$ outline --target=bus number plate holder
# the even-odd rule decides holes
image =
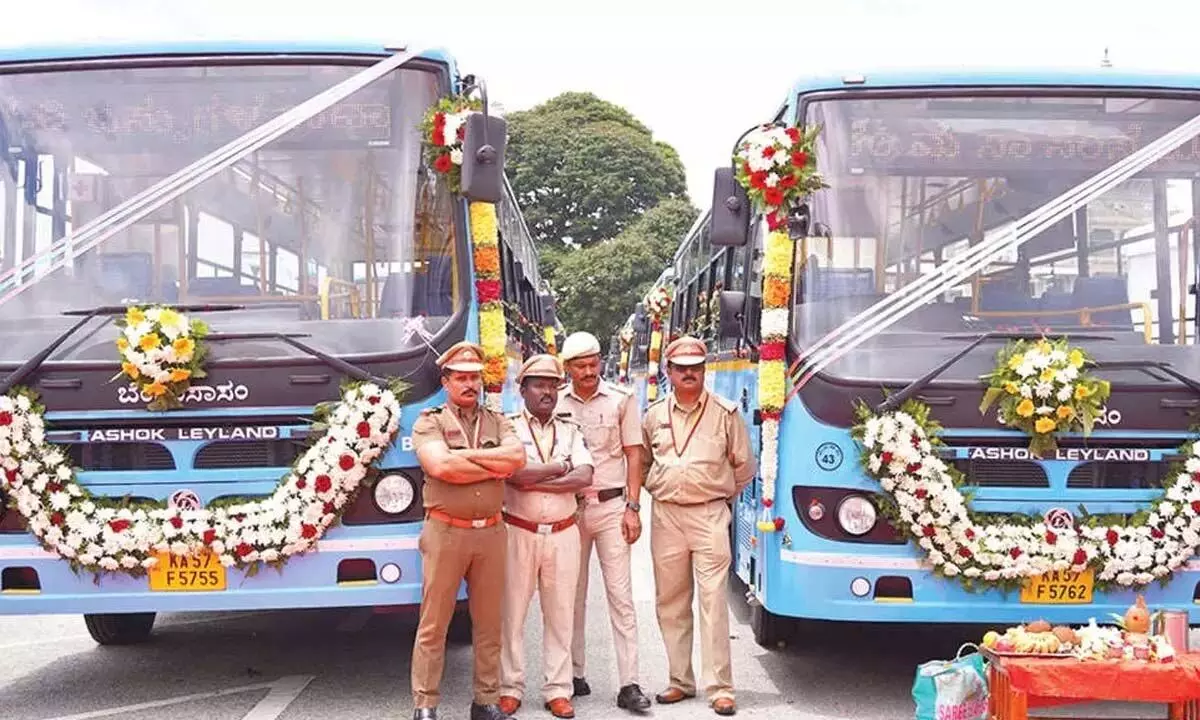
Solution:
[[[1020,598],[1021,603],[1050,604],[1087,604],[1092,602],[1094,587],[1094,570],[1088,569],[1081,572],[1071,570],[1051,571],[1043,575],[1032,578],[1022,586]]]
[[[216,554],[210,551],[203,551],[197,554],[183,557],[166,552],[157,554],[158,563],[148,571],[150,590],[155,591],[224,591],[227,586],[227,573]]]

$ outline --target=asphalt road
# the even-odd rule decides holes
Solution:
[[[176,614],[160,616],[152,641],[137,647],[104,648],[94,645],[77,616],[0,617],[0,717],[9,720],[89,720],[96,717],[129,720],[360,720],[410,717],[409,664],[415,622],[413,616],[333,609],[213,615]],[[741,717],[807,720],[912,718],[911,686],[916,665],[930,659],[951,657],[961,641],[979,637],[978,628],[879,628],[841,625],[813,628],[781,649],[765,650],[754,643],[747,621],[749,612],[736,587],[732,589],[734,669]],[[592,696],[576,700],[576,717],[608,720],[628,716],[615,707],[616,676],[598,568],[593,562],[588,633]],[[665,657],[655,620],[647,537],[637,547],[635,584],[640,624],[643,688],[649,695],[663,688],[666,678]],[[447,654],[442,718],[466,718],[470,695],[471,659],[469,646],[457,645]],[[540,618],[535,602],[529,620],[526,647],[531,696],[518,718],[551,718],[540,706]],[[1144,706],[1055,713],[1062,717],[1164,718],[1164,709]],[[671,706],[654,706],[650,715],[660,720],[715,717],[700,698]]]

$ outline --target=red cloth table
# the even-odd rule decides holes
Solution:
[[[1200,653],[1180,654],[1170,663],[1117,660],[1081,661],[1069,658],[1060,659],[1003,657],[985,653],[988,660],[989,699],[989,719],[994,720],[1028,720],[1028,708],[1081,702],[1108,701],[1167,703],[1169,720],[1200,720]]]

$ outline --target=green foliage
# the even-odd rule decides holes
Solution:
[[[508,115],[509,138],[506,153],[506,170],[535,240],[543,247],[560,245],[567,237],[577,246],[588,246],[616,236],[637,221],[640,215],[667,199],[686,197],[685,170],[674,148],[654,139],[649,129],[624,109],[588,93],[568,92],[529,110]]]
[[[613,335],[671,260],[678,244],[698,215],[698,211],[685,200],[673,199],[664,202],[646,213],[616,238],[558,256],[554,273],[561,314],[569,318],[573,328],[585,329],[595,334],[605,348]]]

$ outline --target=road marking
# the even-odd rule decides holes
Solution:
[[[242,720],[277,720],[291,703],[300,695],[314,678],[314,676],[286,676],[273,683],[266,697],[261,700],[244,716]]]
[[[49,720],[87,720],[143,710],[165,707],[201,700],[211,699],[261,690],[270,690],[274,688],[275,683],[260,683],[256,684],[208,692],[185,695],[157,701],[153,701],[82,713],[53,718]]]
[[[172,628],[234,620],[271,614],[278,611],[255,611],[246,613],[240,613],[235,616],[220,614],[214,617],[198,618],[168,623],[155,627]],[[77,633],[79,634],[61,635],[45,638],[11,642],[0,645],[0,650],[12,649],[64,642],[84,640],[93,640],[88,633]]]

